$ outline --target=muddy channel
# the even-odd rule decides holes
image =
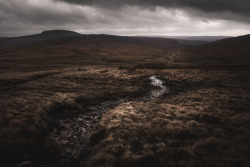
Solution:
[[[55,141],[59,148],[62,156],[61,162],[68,162],[74,159],[78,159],[80,154],[87,146],[87,142],[89,135],[93,129],[96,122],[101,119],[102,115],[119,104],[130,101],[149,101],[154,99],[160,97],[166,93],[168,93],[169,89],[162,80],[152,75],[149,79],[152,85],[156,88],[145,95],[141,97],[132,99],[121,99],[114,101],[107,101],[96,106],[91,108],[90,111],[82,113],[76,117],[72,118],[63,118],[56,121],[57,126],[55,127],[50,135],[50,138]]]

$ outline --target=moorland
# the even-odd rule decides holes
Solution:
[[[186,45],[173,39],[153,37],[122,37],[106,35],[83,35],[72,32],[59,31],[52,31],[32,36],[0,39],[0,112],[0,146],[1,166],[151,166],[190,166],[217,166],[224,167],[239,166],[246,167],[250,165],[249,157],[250,153],[250,120],[249,105],[250,97],[249,35],[219,40],[212,43],[195,46]],[[151,84],[150,76],[156,76],[170,90],[156,98],[144,98],[150,96],[150,92],[160,89]]]

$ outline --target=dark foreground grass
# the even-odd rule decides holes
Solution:
[[[7,164],[11,163],[13,165],[18,164],[26,160],[30,161],[34,164],[48,164],[61,157],[55,144],[47,137],[54,125],[54,121],[59,117],[72,117],[76,116],[80,113],[88,111],[88,108],[107,100],[113,100],[128,97],[139,96],[148,91],[149,85],[147,77],[136,74],[130,74],[126,71],[121,71],[116,68],[90,67],[84,67],[64,68],[49,70],[42,70],[34,72],[9,72],[1,73],[0,78],[1,82],[0,105],[1,114],[0,119],[0,152],[1,164]]]
[[[250,123],[249,104],[250,99],[249,90],[249,77],[248,70],[235,71],[230,69],[226,70],[210,70],[174,69],[170,70],[157,70],[157,75],[165,79],[172,92],[159,99],[149,102],[129,102],[121,105],[107,113],[103,118],[96,126],[95,130],[90,137],[89,147],[88,157],[82,160],[82,166],[102,166],[168,166],[172,167],[181,166],[190,167],[199,166],[206,167],[217,166],[224,167],[239,166],[246,167],[250,165],[249,157],[250,153]],[[148,69],[143,72],[147,73]]]
[[[164,80],[166,85],[170,87],[170,92],[162,97],[148,102],[133,101],[124,103],[106,113],[98,123],[89,138],[88,149],[83,151],[80,159],[63,166],[174,166],[203,166],[216,166],[220,167],[239,166],[245,167],[250,166],[249,158],[250,152],[250,123],[249,104],[250,99],[249,72],[249,67],[227,66],[221,66],[211,67],[179,65],[164,66],[160,68],[150,65],[150,67],[140,66],[118,66],[102,66],[55,67],[48,69],[37,69],[33,72],[9,70],[3,71],[0,75],[0,108],[1,112],[0,119],[0,150],[1,166],[11,165],[15,166],[24,161],[30,162],[33,166],[52,163],[60,158],[60,153],[55,143],[47,137],[58,117],[75,117],[80,113],[86,111],[97,104],[107,100],[112,100],[129,97],[136,97],[146,93],[151,89],[149,83],[148,76],[155,75]]]

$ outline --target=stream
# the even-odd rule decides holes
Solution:
[[[74,118],[70,117],[71,118],[63,118],[56,121],[57,126],[55,127],[50,135],[50,138],[55,141],[59,148],[62,154],[62,158],[63,162],[71,161],[69,160],[73,159],[77,159],[82,151],[82,150],[86,149],[87,145],[87,140],[91,131],[92,131],[95,124],[102,116],[105,113],[116,106],[122,103],[129,101],[150,101],[156,98],[160,97],[169,91],[168,87],[164,85],[164,81],[160,80],[155,76],[150,76],[149,79],[154,87],[157,87],[157,89],[151,91],[144,96],[132,99],[121,99],[113,101],[107,101],[98,105],[89,109],[91,110],[81,114]]]

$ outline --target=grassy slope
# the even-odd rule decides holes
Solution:
[[[101,64],[124,63],[161,62],[168,62],[168,56],[171,52],[185,48],[187,47],[174,40],[161,38],[132,37],[123,37],[104,35],[84,35],[77,37],[71,37],[52,40],[30,44],[19,45],[1,48],[0,51],[1,68],[7,68],[10,66],[21,66],[25,67],[30,66],[33,64],[42,66],[50,64],[54,65],[61,64],[77,64],[81,65],[86,64]]]
[[[250,78],[247,70],[237,72],[230,70],[192,70],[162,70],[157,72],[157,75],[165,79],[172,92],[164,97],[147,103],[139,102],[133,102],[122,104],[116,108],[107,113],[96,127],[95,131],[90,138],[89,155],[82,163],[88,166],[191,166],[248,166],[250,163],[248,158],[249,152],[250,130],[249,123],[250,119],[249,108],[249,103],[250,97],[248,93],[250,89],[248,82]],[[145,69],[144,73],[151,73]]]
[[[189,49],[182,53],[178,58],[180,61],[184,61],[192,63],[203,63],[228,64],[249,64],[250,62],[250,48],[249,50],[250,42],[250,35],[244,35],[246,36],[242,36],[231,38],[220,40],[215,42],[200,46]]]

